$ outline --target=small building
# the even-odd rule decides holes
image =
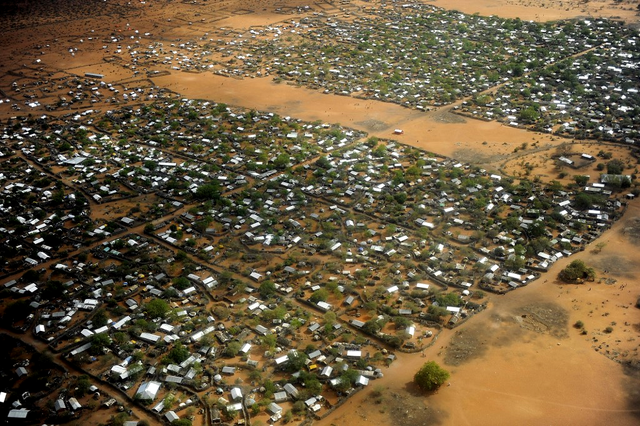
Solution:
[[[282,407],[281,407],[275,403],[274,404],[273,402],[268,405],[267,409],[269,412],[270,413],[274,415],[279,414],[281,414],[283,410]]]
[[[259,335],[266,336],[268,333],[269,335],[269,330],[265,327],[261,325],[257,325],[255,328],[256,333],[261,334]]]
[[[236,368],[231,366],[224,366],[221,371],[223,375],[234,375],[235,373]]]
[[[169,422],[170,423],[176,420],[179,420],[180,418],[173,410],[168,412],[165,415],[165,417]]]
[[[242,392],[240,388],[236,387],[235,387],[230,390],[231,398],[234,401],[241,399],[242,399]]]
[[[153,344],[157,343],[160,340],[161,336],[155,334],[144,332],[143,331],[140,335],[140,339],[146,342]]]
[[[322,370],[320,374],[320,378],[321,377],[327,378],[330,377],[333,371],[333,368],[330,366],[325,366]]]
[[[156,397],[162,383],[155,381],[150,381],[140,385],[139,389],[136,393],[136,397],[142,400],[149,400],[153,401]]]
[[[285,391],[282,391],[274,393],[274,399],[276,403],[287,401],[288,397],[286,392]]]
[[[28,414],[31,411],[26,409],[22,408],[20,409],[13,409],[9,411],[7,418],[10,419],[26,419]]]
[[[360,375],[356,380],[356,385],[365,386],[367,386],[369,382],[369,378],[366,377],[362,375]]]
[[[319,301],[317,304],[317,307],[321,310],[325,312],[331,310],[331,305],[328,303],[323,301]]]
[[[348,357],[346,358],[361,358],[362,354],[363,353],[359,350],[347,350],[346,356]]]
[[[82,408],[82,406],[75,397],[71,397],[68,401],[71,410],[76,411]]]
[[[299,394],[299,392],[297,388],[292,384],[290,383],[288,383],[283,386],[283,387],[286,392],[293,398],[297,398]]]

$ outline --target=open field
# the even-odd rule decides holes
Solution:
[[[271,423],[439,425],[637,424],[640,419],[640,323],[638,319],[640,215],[636,177],[640,126],[637,120],[637,1],[519,0],[434,0],[397,5],[372,1],[134,1],[48,1],[5,2],[0,41],[0,114],[3,130],[0,163],[2,269],[0,309],[7,347],[0,357],[13,359],[0,372],[7,380],[7,402],[19,400],[31,411],[28,423],[115,424],[126,419],[167,425],[172,412],[195,425],[249,420],[255,425]],[[435,360],[451,372],[450,382],[431,395],[419,392],[411,379],[426,360]],[[558,281],[558,272],[576,258],[594,268],[595,280],[575,285]],[[141,385],[158,380],[160,391],[141,403]],[[27,359],[55,362],[49,379]],[[84,408],[68,410],[73,395]],[[14,349],[16,336],[31,345]],[[587,17],[587,23],[553,21]],[[0,419],[11,408],[0,404]],[[83,388],[94,383],[100,395]],[[15,369],[26,364],[26,378]],[[602,172],[619,178],[601,180]]]

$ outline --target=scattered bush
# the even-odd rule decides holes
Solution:
[[[414,377],[414,382],[423,390],[431,391],[440,387],[444,382],[448,380],[450,376],[449,372],[443,369],[434,361],[431,361],[424,364]]]

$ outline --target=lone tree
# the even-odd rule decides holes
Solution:
[[[414,382],[423,390],[431,391],[436,389],[441,386],[444,382],[448,380],[450,376],[449,372],[440,367],[435,361],[429,361],[423,365],[419,371],[414,375]]]
[[[146,304],[144,308],[150,318],[159,318],[163,317],[169,311],[169,307],[168,303],[161,299],[155,299]]]
[[[591,280],[595,279],[595,272],[593,268],[586,266],[582,260],[574,260],[565,268],[559,273],[559,278],[564,281],[572,283],[575,282],[581,282],[586,279]]]

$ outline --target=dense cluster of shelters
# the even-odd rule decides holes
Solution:
[[[376,99],[421,109],[436,105],[448,104],[460,98],[469,96],[546,66],[607,41],[619,39],[627,31],[617,23],[604,20],[548,23],[544,24],[517,20],[469,15],[417,3],[371,6],[355,16],[336,18],[322,14],[261,29],[252,29],[249,35],[218,39],[219,52],[228,58],[213,69],[221,74],[247,76],[271,74],[299,84],[333,93]]]
[[[40,420],[62,423],[78,417],[84,408],[134,406],[163,421],[287,422],[322,417],[385,372],[398,351],[418,351],[433,343],[442,327],[453,327],[483,308],[484,291],[503,293],[529,284],[555,262],[582,250],[625,211],[622,193],[635,178],[613,159],[597,184],[579,175],[575,184],[519,179],[430,153],[390,140],[379,140],[349,128],[185,98],[158,88],[144,77],[108,85],[96,71],[81,76],[56,72],[35,58],[31,70],[43,78],[35,80],[17,72],[9,101],[15,111],[41,108],[71,110],[67,115],[10,118],[3,130],[0,151],[0,294],[3,304],[2,326],[31,336],[82,375],[69,377],[48,360],[20,356],[0,370],[6,380],[0,388],[0,415],[10,422]],[[471,16],[410,2],[368,6],[357,16],[314,13],[312,17],[244,31],[228,29],[190,41],[157,41],[150,32],[127,37],[115,32],[105,39],[88,37],[79,42],[103,47],[106,62],[155,76],[158,69],[252,77],[270,75],[334,93],[378,99],[424,110],[471,95],[462,112],[487,119],[496,118],[561,133],[635,142],[637,122],[636,36],[627,29],[605,20],[540,24],[492,17]],[[556,161],[576,169],[596,161],[590,154],[564,154]],[[504,82],[493,94],[480,93]]]
[[[443,326],[453,326],[481,308],[483,291],[506,292],[527,284],[556,261],[581,249],[620,215],[625,205],[616,196],[620,187],[605,182],[584,186],[545,185],[525,179],[517,180],[391,141],[382,141],[342,127],[170,96],[144,106],[51,118],[14,119],[4,131],[6,147],[2,161],[2,231],[6,275],[1,292],[8,302],[3,318],[7,327],[31,332],[92,377],[119,388],[153,414],[170,419],[195,416],[196,406],[208,410],[209,415],[230,419],[239,416],[272,419],[299,414],[322,416],[352,392],[383,374],[383,367],[395,359],[391,350],[418,350],[430,344]],[[55,400],[52,413],[69,413],[73,402],[66,393]],[[105,220],[105,212],[113,207],[115,215]]]
[[[591,50],[582,55],[560,61],[542,70],[535,70],[526,76],[512,81],[499,88],[494,94],[480,94],[462,107],[460,112],[479,118],[500,121],[512,126],[521,126],[574,138],[589,138],[633,144],[637,142],[640,129],[638,118],[640,114],[638,88],[640,77],[638,70],[640,62],[639,38],[637,32],[627,29],[624,34],[610,35]],[[598,22],[584,21],[592,26]]]

